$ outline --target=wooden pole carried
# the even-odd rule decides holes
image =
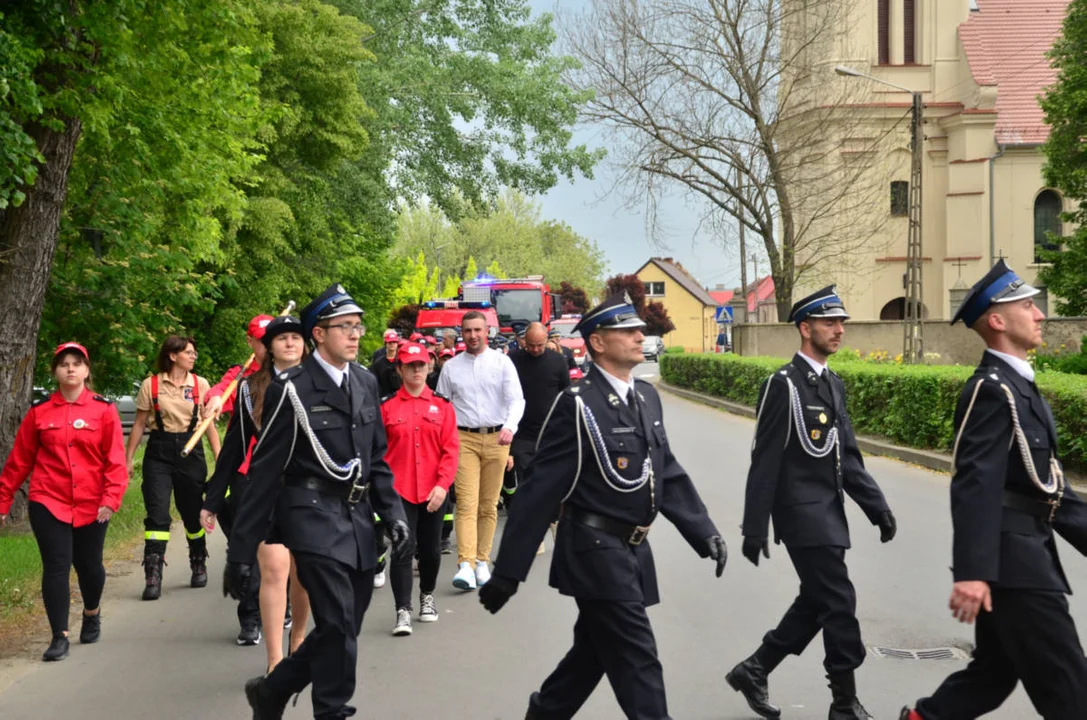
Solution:
[[[182,457],[187,457],[199,442],[208,428],[216,420],[215,416],[210,416],[200,421],[192,435],[180,453]],[[239,373],[228,385],[222,395],[225,399],[234,393],[240,380],[245,374],[255,360],[255,354],[251,354],[242,367]],[[280,314],[281,317],[288,315],[294,310],[296,303],[292,300]]]

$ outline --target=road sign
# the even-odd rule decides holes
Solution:
[[[716,308],[715,319],[716,323],[733,323],[733,308],[730,306],[720,306]]]

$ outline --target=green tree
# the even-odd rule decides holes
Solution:
[[[1060,190],[1066,197],[1078,199],[1076,209],[1066,215],[1066,220],[1075,223],[1076,229],[1070,237],[1063,238],[1064,251],[1043,252],[1043,259],[1052,264],[1039,270],[1039,281],[1055,296],[1057,313],[1061,315],[1076,316],[1087,314],[1087,146],[1082,142],[1087,133],[1087,56],[1083,50],[1087,45],[1087,0],[1072,0],[1068,7],[1062,31],[1049,54],[1053,64],[1058,70],[1057,80],[1045,93],[1040,102],[1051,130],[1042,150],[1047,158],[1043,172],[1047,184]]]

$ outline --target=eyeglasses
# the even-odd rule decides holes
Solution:
[[[189,355],[190,356],[194,358],[198,358],[198,352],[195,350],[184,350],[181,354]]]
[[[345,335],[349,337],[356,335],[360,337],[364,335],[366,331],[366,326],[362,324],[354,324],[343,323],[339,324],[325,326],[330,329],[337,329]]]

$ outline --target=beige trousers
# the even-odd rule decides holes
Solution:
[[[458,563],[465,562],[472,564],[489,561],[497,520],[497,505],[509,452],[509,446],[498,445],[498,433],[482,434],[459,430],[460,448],[458,468],[455,480],[456,506],[454,521],[458,552]]]

